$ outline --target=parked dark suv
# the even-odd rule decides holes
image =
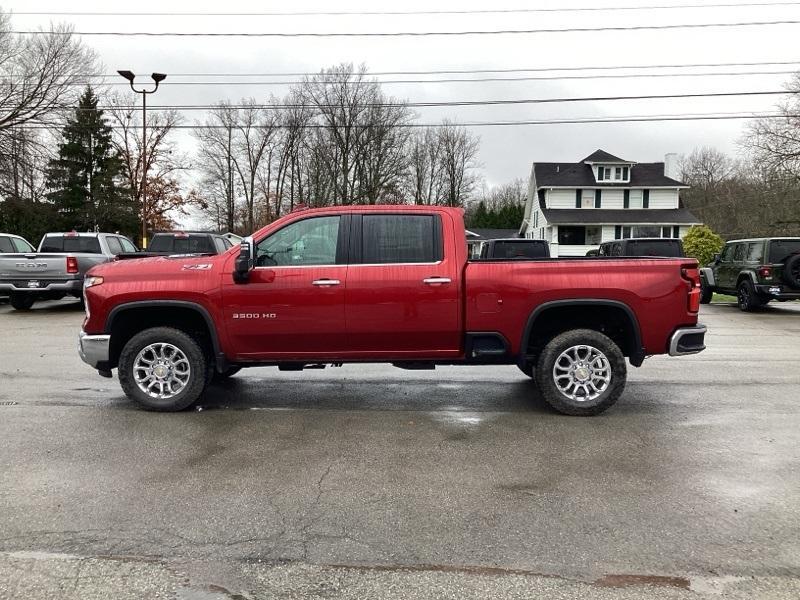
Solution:
[[[735,240],[727,242],[721,253],[715,257],[713,262],[701,270],[702,303],[709,303],[714,292],[736,295],[739,308],[744,311],[752,311],[773,300],[783,301],[800,299],[800,238],[760,238],[754,239]]]

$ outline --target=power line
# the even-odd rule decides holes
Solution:
[[[592,118],[575,118],[532,120],[498,121],[477,121],[452,124],[461,127],[483,127],[570,124],[591,124],[645,122],[680,121],[725,120],[741,120],[767,118],[798,118],[800,115],[794,114],[768,113],[712,113],[708,114],[647,115],[639,116]],[[227,125],[172,125],[172,129],[190,130],[205,129],[229,129]],[[43,124],[23,125],[16,128],[26,130],[49,130],[60,131],[63,126]],[[441,123],[404,123],[395,126],[402,128],[422,128],[431,127],[436,128],[446,126]],[[302,129],[324,129],[331,126],[324,124],[304,124],[295,126]],[[269,126],[272,128],[284,129],[290,127],[282,124]],[[118,129],[121,127],[110,124],[110,129]],[[360,127],[369,127],[369,125],[360,125]]]
[[[406,84],[476,83],[499,82],[557,81],[566,80],[593,80],[616,79],[704,77],[739,76],[757,76],[795,74],[797,70],[779,70],[773,71],[674,73],[605,74],[589,75],[555,76],[458,78],[376,80],[376,83],[389,85]],[[171,81],[161,86],[265,86],[294,85],[304,82],[300,79],[292,80],[248,81]],[[111,81],[101,83],[96,85],[129,86],[128,82]],[[92,81],[69,81],[67,85],[78,86],[92,85]],[[325,83],[334,84],[348,83],[348,80],[325,80]]]
[[[683,99],[725,97],[738,97],[772,95],[783,95],[791,93],[785,90],[765,91],[722,92],[638,95],[544,98],[514,99],[504,99],[427,102],[393,102],[363,103],[363,107],[404,107],[417,108],[440,107],[479,106],[537,104],[559,103],[642,100],[663,99]],[[210,104],[156,105],[148,108],[148,110],[206,110],[221,108],[236,110],[249,109],[256,109],[329,108],[337,108],[333,105],[310,105],[278,103],[274,104]],[[105,110],[115,109],[124,110],[137,110],[141,107],[126,105],[105,105],[97,108]],[[82,110],[77,108],[69,110]]]
[[[708,23],[624,26],[524,29],[482,30],[442,31],[364,32],[160,32],[138,31],[131,32],[105,31],[72,32],[76,35],[85,36],[120,37],[230,37],[253,38],[332,38],[355,37],[373,38],[384,37],[476,36],[497,35],[578,33],[690,29],[723,28],[786,25],[800,24],[800,20],[774,20],[772,21],[752,21],[725,23]],[[16,30],[9,33],[25,35],[52,35],[51,31],[37,30]]]
[[[150,17],[165,16],[184,17],[188,16],[207,17],[257,17],[261,16],[278,17],[319,16],[391,16],[414,15],[469,15],[592,12],[660,10],[685,9],[768,7],[794,6],[800,3],[793,1],[770,2],[669,4],[640,6],[618,6],[505,9],[451,10],[368,11],[275,11],[253,12],[151,12],[137,11],[115,12],[81,11],[26,11],[14,12],[15,15],[36,16],[146,16]]]

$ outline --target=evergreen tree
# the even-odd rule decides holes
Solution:
[[[58,157],[50,162],[48,173],[48,196],[53,202],[64,228],[85,231],[90,230],[119,231],[130,234],[136,231],[136,209],[130,195],[120,184],[121,161],[112,146],[111,129],[104,118],[103,111],[97,108],[98,98],[88,86],[79,100],[78,107],[73,116],[69,118],[62,132],[63,140],[59,148]]]

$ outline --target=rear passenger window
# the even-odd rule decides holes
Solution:
[[[747,244],[737,244],[734,255],[734,261],[742,261],[744,260],[747,248]]]
[[[762,260],[763,250],[763,242],[753,242],[749,244],[747,256],[748,261],[760,262]]]
[[[222,238],[214,238],[214,242],[217,252],[221,254],[225,252],[226,248],[226,246]]]
[[[122,248],[120,242],[116,237],[108,236],[106,239],[107,245],[108,243],[109,250],[112,254],[116,256],[122,252]]]
[[[133,253],[137,252],[137,249],[133,243],[126,238],[120,237],[119,240],[121,245],[124,252],[128,252]]]
[[[15,238],[11,238],[11,241],[15,248],[16,252],[23,253],[30,253],[35,251],[30,244],[23,239]]]
[[[0,252],[5,253],[14,253],[15,249],[13,246],[10,238],[4,236],[0,236]]]
[[[434,215],[364,215],[362,223],[362,264],[410,263],[433,263],[441,260],[443,255],[440,217]]]

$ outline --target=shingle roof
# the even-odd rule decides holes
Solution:
[[[551,224],[611,224],[615,225],[628,224],[698,224],[702,222],[685,208],[671,209],[547,209],[541,206],[545,219]]]
[[[630,171],[630,182],[597,182],[590,165],[582,163],[565,163],[543,162],[534,164],[534,171],[537,188],[550,187],[618,187],[622,188],[631,187],[685,187],[684,183],[668,177],[664,175],[664,162],[634,164]]]
[[[609,162],[628,163],[632,163],[632,161],[627,161],[623,159],[617,157],[601,149],[598,149],[583,160],[582,162],[592,162],[596,163],[601,162]]]

